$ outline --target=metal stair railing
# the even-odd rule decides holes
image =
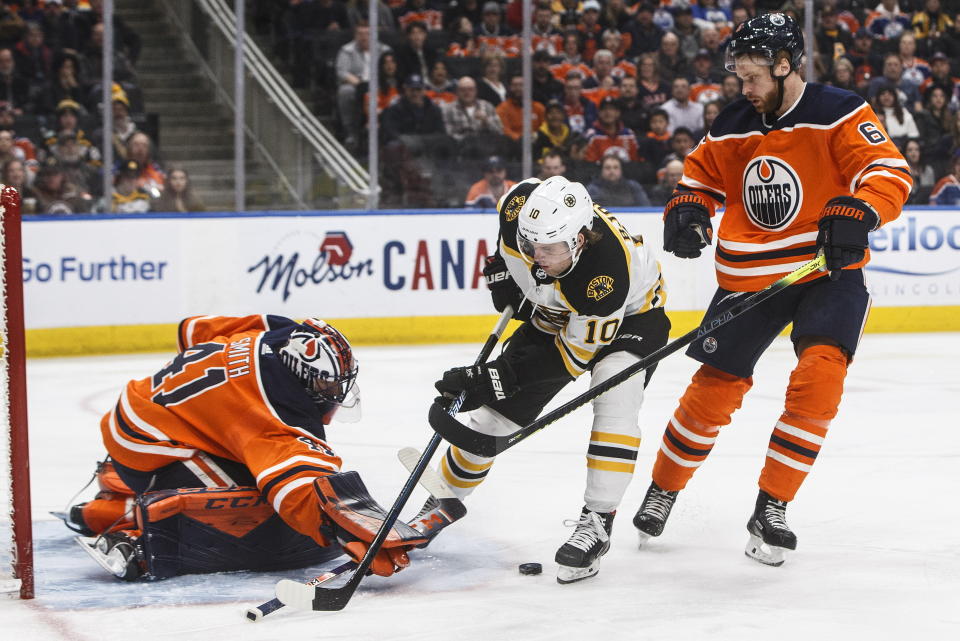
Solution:
[[[249,35],[244,33],[244,64],[248,80],[245,95],[246,131],[255,146],[278,175],[284,186],[300,207],[306,207],[314,200],[312,194],[320,173],[330,176],[353,195],[366,197],[369,191],[370,175],[315,117],[275,69]],[[233,109],[233,67],[235,40],[235,15],[225,0],[163,0],[167,13],[186,37],[187,44],[199,58],[206,74],[215,85],[219,99]]]

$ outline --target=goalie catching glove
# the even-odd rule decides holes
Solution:
[[[526,300],[523,293],[512,277],[503,258],[498,254],[494,254],[487,257],[483,273],[496,311],[503,312],[508,305],[514,309],[513,318],[521,321],[529,319],[533,311],[532,304]]]
[[[359,564],[387,516],[386,511],[372,498],[355,470],[319,478],[314,481],[314,488],[328,521],[320,529],[327,539],[338,541],[346,554]],[[410,562],[406,552],[416,546],[427,542],[427,538],[406,524],[398,520],[393,525],[390,532],[370,566],[370,571],[381,576],[388,576],[408,566]]]
[[[706,200],[696,193],[676,190],[665,208],[664,221],[664,250],[672,253],[681,258],[698,258],[703,248],[711,243],[713,231],[710,216],[710,209]]]
[[[879,227],[880,219],[875,210],[863,200],[849,196],[841,196],[831,199],[824,207],[818,225],[817,248],[823,251],[832,281],[838,279],[842,268],[862,261],[868,244],[868,233]]]
[[[452,400],[458,397],[462,392],[466,392],[466,397],[459,410],[466,412],[511,396],[518,391],[517,376],[509,363],[502,359],[498,359],[483,365],[453,368],[444,372],[442,379],[436,382],[435,387],[443,395],[435,400],[444,407]]]

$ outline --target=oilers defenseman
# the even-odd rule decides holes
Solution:
[[[645,498],[633,521],[643,541],[661,534],[677,496],[712,450],[718,436],[751,387],[755,363],[782,330],[792,323],[791,339],[797,359],[786,390],[783,414],[774,419],[758,484],[759,490],[748,524],[747,556],[769,565],[782,565],[788,551],[796,548],[797,538],[786,522],[786,510],[814,465],[840,404],[847,367],[854,357],[870,305],[862,268],[869,261],[868,232],[898,217],[913,184],[908,166],[870,106],[858,94],[804,81],[799,74],[804,48],[802,32],[796,22],[786,14],[772,13],[748,19],[731,35],[726,54],[726,67],[741,79],[743,96],[720,112],[703,141],[685,158],[683,175],[664,211],[664,249],[682,258],[697,258],[711,236],[714,210],[724,206],[715,257],[718,288],[706,313],[708,319],[724,313],[744,293],[758,291],[824,252],[828,273],[814,273],[688,347],[687,354],[701,363],[666,428]],[[691,227],[711,232],[700,237]]]

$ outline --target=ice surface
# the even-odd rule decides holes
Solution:
[[[960,512],[955,494],[960,485],[960,429],[955,412],[960,390],[960,338],[957,334],[867,335],[848,377],[846,397],[817,464],[787,515],[800,543],[783,568],[768,568],[744,557],[745,525],[756,495],[756,481],[793,360],[789,344],[779,339],[761,361],[751,393],[686,491],[682,492],[663,536],[639,552],[630,520],[644,493],[664,425],[696,365],[679,354],[666,359],[651,382],[641,420],[645,430],[636,473],[615,525],[612,548],[595,579],[563,587],[555,582],[554,552],[570,533],[560,523],[579,514],[585,475],[584,457],[590,426],[589,410],[579,412],[503,454],[486,481],[468,501],[470,515],[444,532],[427,550],[413,553],[413,566],[392,578],[367,577],[344,612],[319,614],[280,611],[253,625],[242,617],[246,608],[270,599],[276,579],[311,577],[319,568],[266,574],[243,573],[182,577],[152,584],[123,584],[106,575],[71,542],[72,534],[46,513],[61,508],[88,479],[101,453],[98,418],[115,402],[122,383],[160,368],[168,355],[32,360],[28,368],[38,598],[31,602],[0,598],[0,639],[275,640],[310,638],[363,640],[598,639],[809,639],[813,638],[960,639]],[[334,425],[327,434],[348,468],[360,470],[374,497],[389,506],[407,475],[394,456],[401,446],[425,447],[430,435],[425,419],[435,377],[447,367],[473,361],[478,345],[359,349],[365,418],[358,425]],[[517,565],[531,560],[545,564],[542,576],[519,576]],[[419,489],[403,514],[413,515],[425,497]],[[583,381],[564,390],[558,401],[567,400],[586,387]]]

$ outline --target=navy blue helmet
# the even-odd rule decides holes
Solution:
[[[735,61],[737,57],[746,54],[755,54],[768,60],[771,65],[775,62],[777,54],[781,51],[787,51],[792,69],[798,71],[804,52],[804,40],[802,30],[792,17],[781,13],[768,13],[751,18],[740,24],[733,34],[727,46],[725,66],[728,71],[735,71]]]

